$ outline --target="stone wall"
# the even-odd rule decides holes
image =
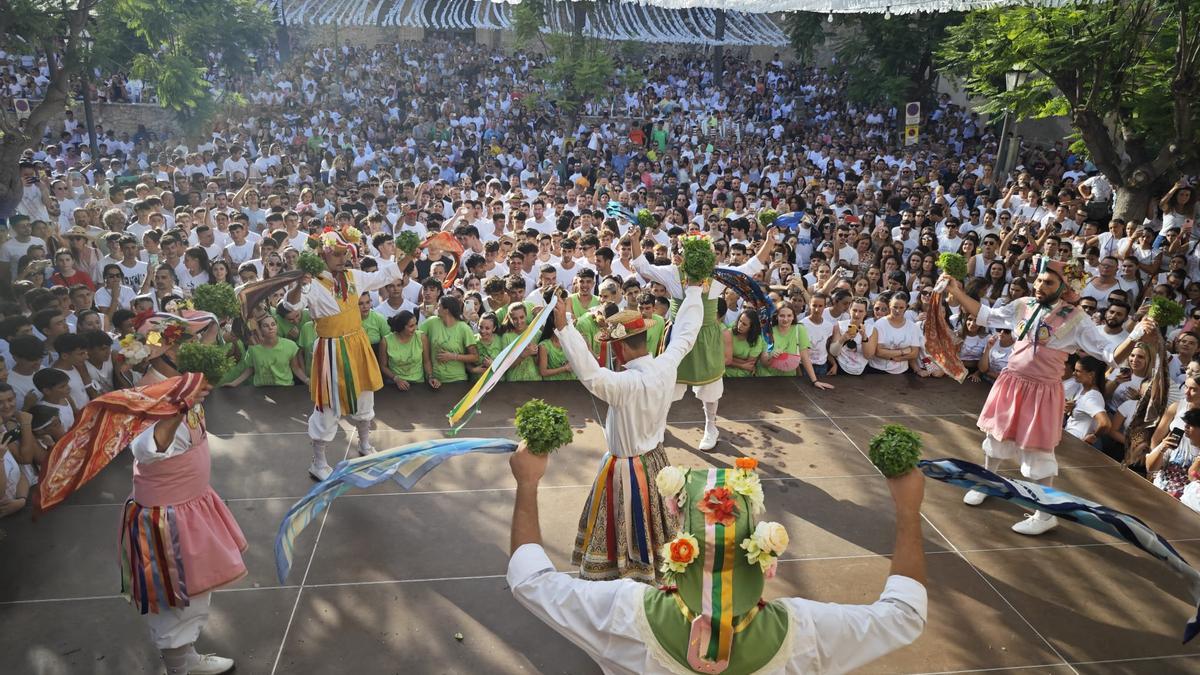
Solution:
[[[106,130],[111,130],[117,133],[125,132],[134,133],[140,124],[144,124],[146,129],[161,135],[168,133],[176,136],[181,131],[174,112],[152,104],[97,103],[92,106],[96,124]],[[66,109],[52,116],[48,124],[48,129],[55,133],[61,132]],[[74,117],[81,125],[85,123],[84,107],[82,101],[70,101],[70,107],[74,112]]]

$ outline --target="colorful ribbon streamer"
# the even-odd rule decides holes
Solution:
[[[514,364],[524,349],[535,339],[541,335],[543,327],[553,312],[559,300],[557,294],[553,294],[548,304],[527,326],[525,330],[511,343],[500,351],[491,364],[462,399],[447,414],[452,435],[461,430],[478,411],[478,403],[503,377]]]
[[[743,301],[754,307],[757,312],[760,322],[762,335],[768,351],[773,350],[773,339],[770,329],[770,322],[774,316],[776,311],[775,305],[769,296],[759,284],[750,276],[737,270],[726,268],[715,268],[712,278],[735,291]]]
[[[303,498],[291,507],[280,524],[275,543],[275,554],[278,578],[281,584],[285,582],[293,562],[295,541],[299,534],[339,496],[352,488],[366,489],[388,480],[394,481],[405,491],[412,489],[421,478],[449,458],[476,452],[494,454],[514,452],[518,443],[503,439],[464,438],[460,439],[441,439],[413,443],[377,453],[340,462],[329,477],[319,483]]]
[[[978,465],[959,459],[920,460],[917,467],[929,478],[967,489],[973,489],[993,497],[1058,517],[1113,536],[1131,544],[1164,562],[1189,583],[1194,603],[1200,603],[1200,572],[1190,566],[1170,544],[1136,517],[1056,489],[1024,481],[1007,479]],[[1187,644],[1200,630],[1200,604],[1196,614],[1187,621],[1182,641]]]

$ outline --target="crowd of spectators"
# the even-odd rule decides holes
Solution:
[[[5,429],[0,515],[21,509],[38,465],[90,397],[137,382],[146,368],[174,375],[170,351],[134,367],[121,359],[119,346],[149,312],[179,312],[202,284],[245,284],[292,270],[311,233],[352,224],[365,234],[357,264],[365,270],[398,256],[395,238],[406,231],[433,240],[401,281],[359,300],[365,326],[389,385],[409,397],[477,377],[541,310],[545,291],[560,285],[571,292],[569,312],[597,349],[603,316],[634,308],[654,323],[649,344],[660,343],[670,306],[665,288],[640,276],[636,256],[665,265],[677,255],[679,235],[695,229],[712,235],[720,264],[736,264],[758,254],[767,230],[758,217],[765,209],[804,214],[797,227],[783,228],[759,279],[779,307],[772,326],[764,326],[733,291],[720,300],[717,314],[727,327],[726,377],[807,377],[807,367],[778,370],[772,364],[805,362],[823,379],[877,375],[944,376],[923,349],[938,254],[957,251],[968,259],[968,293],[992,307],[1030,297],[1032,256],[1081,259],[1088,279],[1080,306],[1119,343],[1153,297],[1171,297],[1186,306],[1185,321],[1167,331],[1168,355],[1140,345],[1124,364],[1074,358],[1064,378],[1068,401],[1066,431],[1116,458],[1124,458],[1128,421],[1158,358],[1169,363],[1172,397],[1143,468],[1156,485],[1179,497],[1197,476],[1200,433],[1200,261],[1196,192],[1184,178],[1134,219],[1112,218],[1113,188],[1089,163],[1060,144],[1019,146],[1019,163],[1009,175],[992,176],[997,134],[977,115],[940,98],[926,111],[919,145],[902,147],[897,110],[850,104],[839,73],[782,62],[728,58],[724,77],[714,77],[708,60],[671,55],[621,63],[610,95],[592,100],[574,117],[556,110],[534,72],[538,57],[430,40],[376,47],[322,47],[234,84],[250,101],[243,114],[217,121],[203,138],[182,138],[141,130],[101,129],[98,157],[90,157],[85,131],[70,117],[27,152],[20,166],[25,192],[0,246],[0,356],[0,416]],[[292,386],[306,381],[314,336],[313,322],[275,298],[253,310],[245,329],[228,335],[240,358],[227,386]],[[953,305],[946,308],[972,381],[992,380],[1005,366],[1014,344],[1012,329],[988,331]],[[572,372],[552,331],[527,348],[508,380],[571,380]],[[37,85],[36,64],[8,54],[0,69],[9,90]],[[609,203],[653,213],[654,226],[642,231],[609,213]]]

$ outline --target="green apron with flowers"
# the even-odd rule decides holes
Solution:
[[[703,321],[692,350],[681,360],[677,372],[677,383],[689,385],[703,385],[721,379],[724,373],[725,365],[724,345],[721,325],[717,318],[717,299],[708,298],[706,294],[702,301],[703,305]],[[670,316],[674,318],[680,305],[680,299],[671,298]]]

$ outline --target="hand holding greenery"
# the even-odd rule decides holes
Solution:
[[[193,306],[198,310],[212,313],[223,321],[241,315],[241,306],[234,288],[228,284],[203,284],[196,287],[193,293]]]
[[[771,226],[780,214],[776,210],[769,208],[759,210],[758,217],[759,223],[765,228]]]
[[[305,251],[300,253],[297,264],[298,268],[305,273],[315,277],[326,271],[326,266],[323,260],[315,253],[309,251]]]
[[[716,263],[716,255],[710,238],[705,235],[697,234],[691,234],[680,237],[683,261],[681,269],[689,281],[702,281],[711,277]]]
[[[897,477],[916,467],[920,456],[922,442],[918,435],[902,425],[890,424],[884,426],[879,434],[871,439],[868,453],[871,461],[887,478]]]
[[[637,225],[645,231],[650,231],[656,228],[657,222],[653,214],[650,210],[642,208],[636,212]]]
[[[1148,316],[1162,329],[1166,329],[1180,324],[1183,320],[1185,314],[1182,305],[1170,299],[1161,297],[1155,297],[1151,301],[1148,311]]]
[[[407,256],[412,256],[422,243],[420,237],[414,232],[405,230],[395,237],[395,241],[397,248]]]
[[[228,345],[214,345],[197,342],[186,342],[179,347],[177,362],[180,372],[193,372],[202,373],[211,385],[217,386],[234,366],[234,362],[228,353]]]
[[[951,276],[961,282],[966,278],[968,271],[967,261],[961,254],[946,252],[939,254],[937,262],[938,267],[942,272]]]
[[[516,427],[518,436],[526,442],[530,452],[536,455],[545,455],[570,442],[573,437],[566,410],[560,407],[553,406],[540,399],[531,399],[516,410]]]

